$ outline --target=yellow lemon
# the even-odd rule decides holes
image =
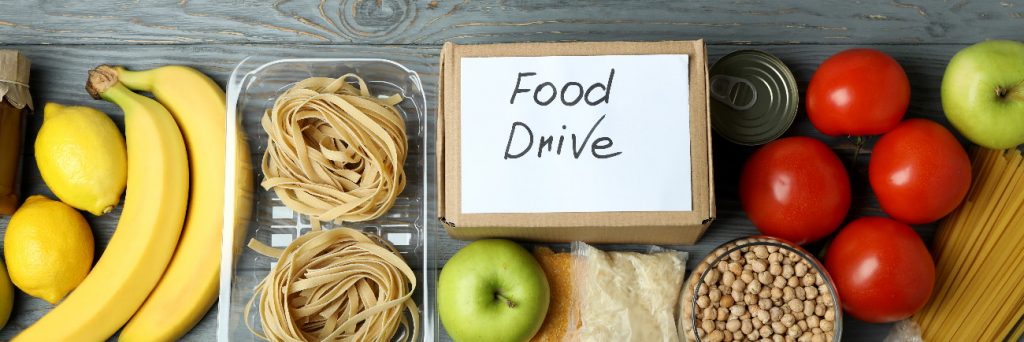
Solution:
[[[13,287],[5,267],[1,261],[0,264],[0,328],[3,328],[6,324],[10,316],[11,311],[12,311],[14,295]]]
[[[125,139],[113,121],[105,114],[92,108],[80,106],[66,106],[54,103],[47,103],[44,109],[44,120],[35,141],[35,158],[43,180],[59,199],[71,206],[91,213],[98,216],[109,212],[117,205],[126,186],[126,152]]]
[[[4,254],[11,280],[19,289],[32,296],[40,298],[55,304],[78,285],[90,271],[94,254],[94,239],[89,225],[80,213],[66,204],[38,195],[29,197],[11,218],[4,236]]]

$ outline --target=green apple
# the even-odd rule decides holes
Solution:
[[[1013,147],[1024,143],[1024,43],[1005,40],[991,40],[978,43],[959,51],[948,64],[941,84],[941,96],[943,108],[948,119],[956,129],[975,144],[994,149],[1004,149]]]
[[[455,254],[442,269],[439,277],[437,293],[438,311],[442,324],[454,341],[520,342],[529,340],[539,329],[547,313],[550,291],[548,282],[543,270],[535,258],[521,246],[512,241],[496,239],[474,241]]]

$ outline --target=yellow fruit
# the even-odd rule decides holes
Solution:
[[[187,158],[183,138],[172,117],[163,106],[150,98],[133,93],[117,81],[116,72],[108,67],[100,67],[89,73],[89,84],[87,88],[94,97],[101,97],[120,106],[125,114],[125,129],[127,137],[128,173],[128,191],[117,227],[108,245],[92,271],[80,285],[59,305],[14,338],[15,341],[101,341],[110,337],[130,319],[156,285],[167,266],[177,244],[185,214],[188,195],[188,177]]]
[[[201,319],[217,299],[219,288],[221,251],[224,220],[226,147],[225,130],[226,120],[225,95],[219,86],[205,75],[189,67],[172,65],[144,71],[129,71],[117,66],[119,80],[131,89],[151,92],[157,100],[167,107],[178,123],[183,133],[189,154],[191,194],[182,236],[172,261],[160,282],[143,305],[119,334],[122,341],[171,341],[179,339]],[[241,224],[237,232],[244,233],[252,199],[243,195],[252,193],[251,166],[248,145],[239,137],[235,157],[236,177],[239,182],[235,189],[243,193],[236,196],[236,220]]]
[[[5,267],[1,261],[0,264],[0,330],[4,327],[8,321],[13,306],[14,292],[13,287]]]
[[[112,120],[105,114],[92,108],[81,106],[66,106],[55,103],[47,103],[44,109],[44,120],[35,142],[35,158],[43,180],[59,199],[71,206],[91,213],[98,216],[109,212],[117,205],[126,186],[126,150],[124,138]]]
[[[93,235],[87,222],[79,212],[63,203],[51,200],[41,195],[36,195],[28,198],[12,217],[4,235],[4,253],[11,279],[16,286],[29,295],[43,299],[50,303],[55,304],[79,285],[89,272],[93,261],[94,245]]]

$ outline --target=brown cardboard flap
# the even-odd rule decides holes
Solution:
[[[441,50],[437,138],[438,178],[438,215],[452,236],[458,238],[506,237],[545,241],[565,241],[582,240],[596,242],[657,242],[694,243],[715,216],[710,129],[706,46],[702,40],[690,41],[634,42],[524,43],[480,45],[459,45],[447,42]],[[693,210],[684,212],[621,212],[462,214],[461,208],[460,119],[460,96],[461,58],[466,57],[641,55],[646,54],[689,54],[690,110],[690,144],[692,195]]]

